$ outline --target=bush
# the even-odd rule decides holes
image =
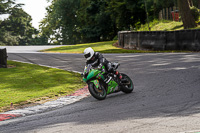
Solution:
[[[4,36],[3,37],[4,41],[3,39],[4,44],[10,46],[19,45],[19,37],[18,36],[14,36],[9,32],[5,32]]]
[[[116,35],[113,39],[113,41],[117,41],[118,39],[118,35]]]
[[[0,34],[0,38],[1,42],[0,40],[0,46],[6,46],[7,45],[8,46],[19,45],[19,37],[18,36],[14,36],[10,33],[12,32],[5,32]]]
[[[199,9],[193,6],[193,7],[190,8],[193,16],[196,22],[197,21],[199,20],[200,12],[199,14]]]

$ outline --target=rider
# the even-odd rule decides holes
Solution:
[[[102,68],[100,67],[105,66],[106,70],[106,73],[115,73],[117,75],[119,74],[116,70],[115,72],[113,66],[112,68],[112,63],[110,62],[105,58],[104,58],[102,54],[98,52],[94,52],[94,50],[90,47],[86,48],[84,51],[84,55],[86,59],[87,60],[86,65],[90,64],[94,67],[97,67]],[[120,74],[119,77],[120,79],[122,78]]]

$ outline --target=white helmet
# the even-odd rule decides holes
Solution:
[[[90,60],[93,56],[94,54],[94,50],[90,47],[86,48],[84,51],[84,55],[86,59],[86,60]]]

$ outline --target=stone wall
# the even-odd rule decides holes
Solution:
[[[145,31],[139,32],[123,31],[119,32],[118,35],[119,45],[124,48],[131,49],[138,49],[157,50],[185,50],[196,51],[200,51],[200,30],[181,30],[179,31]]]

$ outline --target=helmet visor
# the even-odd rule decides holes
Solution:
[[[92,55],[89,53],[84,55],[86,59],[87,58],[91,56]]]

